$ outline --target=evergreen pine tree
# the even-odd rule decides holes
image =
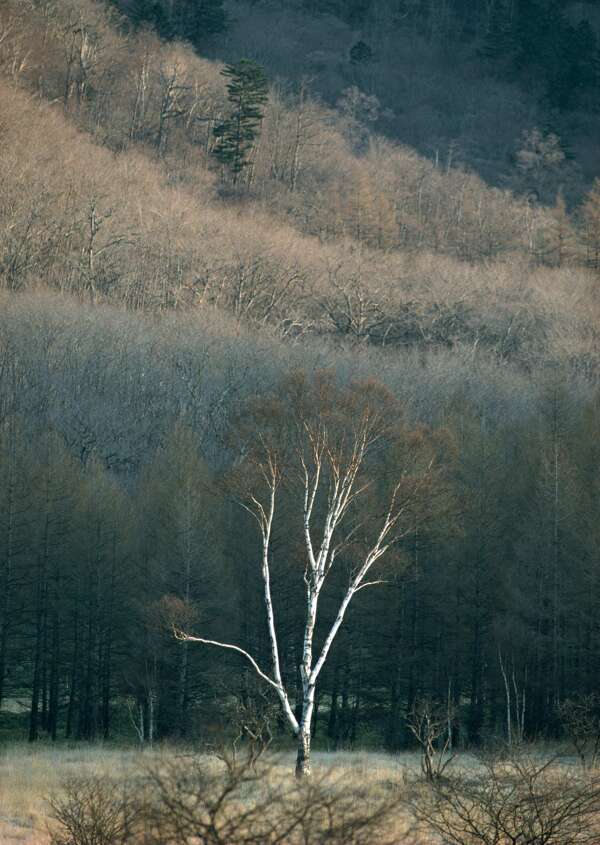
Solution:
[[[268,98],[268,82],[263,68],[254,61],[243,59],[238,63],[226,66],[221,74],[229,80],[227,88],[231,109],[231,115],[215,127],[214,134],[217,142],[214,149],[214,154],[218,161],[230,171],[235,186],[242,171],[249,165],[249,154],[258,135],[261,122],[263,118],[263,108]]]
[[[353,65],[362,65],[370,63],[373,59],[373,52],[370,46],[361,39],[354,44],[350,50],[350,60]]]

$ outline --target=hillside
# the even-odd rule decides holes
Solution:
[[[200,49],[220,59],[235,60],[241,56],[253,57],[266,66],[271,77],[297,81],[305,78],[330,106],[344,101],[344,91],[355,86],[374,100],[362,115],[370,128],[441,163],[468,167],[492,184],[526,193],[534,190],[543,203],[552,202],[560,185],[575,200],[588,188],[598,174],[598,52],[600,17],[596,2],[543,0],[511,1],[419,0],[336,2],[332,0],[235,1],[211,4],[222,9],[228,22],[222,34],[216,17],[197,28],[185,14],[167,23],[168,3],[158,3],[150,15],[147,4],[121,0],[117,4],[134,22],[153,21],[166,33],[179,33],[199,44]],[[542,186],[538,174],[521,171],[518,153],[527,147],[525,136],[534,129],[557,136],[565,159],[559,162],[548,160]]]

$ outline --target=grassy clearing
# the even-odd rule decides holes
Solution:
[[[46,842],[47,815],[46,796],[59,788],[62,781],[72,773],[82,774],[109,772],[125,777],[140,763],[140,758],[150,756],[137,750],[124,750],[100,747],[31,747],[24,744],[16,744],[0,751],[0,843],[30,845]]]
[[[78,747],[50,746],[32,748],[25,744],[15,744],[0,750],[0,844],[5,845],[37,845],[46,842],[47,808],[45,798],[60,787],[65,778],[73,774],[109,773],[125,780],[136,770],[173,752],[167,748],[159,748],[155,750],[119,749],[110,746]],[[395,781],[401,784],[404,771],[418,767],[418,755],[410,754],[395,757],[379,753],[324,752],[315,754],[315,768],[326,770],[330,769],[362,784],[367,780],[375,785]],[[274,771],[277,777],[292,777],[294,758],[292,752],[278,755]]]
[[[6,746],[0,750],[0,845],[47,845],[48,809],[45,798],[59,789],[63,781],[71,775],[107,774],[127,781],[141,768],[172,755],[174,750],[168,747],[158,747],[152,751],[135,748],[117,748],[113,746],[37,746],[33,748],[24,743]],[[419,772],[420,756],[414,752],[392,755],[374,752],[319,752],[314,755],[314,769],[346,777],[351,785],[372,785],[374,794],[381,788],[403,788],[407,779]],[[275,756],[270,777],[293,778],[294,757],[291,751]],[[453,764],[453,769],[472,770],[478,767],[477,759],[467,754],[461,754]]]

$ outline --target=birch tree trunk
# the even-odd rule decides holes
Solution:
[[[388,430],[387,418],[397,418],[398,408],[374,411],[369,402],[371,386],[363,386],[344,396],[338,396],[339,408],[328,403],[337,390],[333,384],[317,384],[312,400],[326,404],[321,415],[306,413],[307,404],[300,400],[299,408],[285,409],[291,416],[292,450],[288,440],[270,442],[253,428],[250,435],[259,443],[254,453],[244,459],[250,464],[251,482],[240,503],[258,524],[262,541],[261,568],[264,602],[271,657],[271,673],[263,670],[252,655],[238,645],[197,637],[174,627],[175,636],[184,643],[193,641],[236,651],[248,661],[260,678],[274,689],[297,742],[296,773],[299,778],[311,773],[311,740],[317,682],[351,603],[358,591],[385,581],[367,579],[374,566],[389,548],[412,529],[410,518],[403,520],[409,505],[429,475],[432,460],[418,473],[400,473],[400,479],[391,489],[386,509],[375,518],[367,531],[362,513],[366,506],[355,507],[374,479],[365,476],[367,454],[376,443],[380,449]],[[298,496],[302,518],[306,610],[300,671],[303,701],[296,701],[296,714],[283,680],[271,582],[271,551],[273,527],[279,495],[285,482]],[[315,649],[315,637],[320,597],[332,567],[342,553],[349,561],[348,583],[334,618],[322,643]],[[287,388],[288,393],[299,388],[310,391],[303,382]],[[352,544],[356,533],[361,534],[361,545],[355,549]]]
[[[303,699],[302,714],[298,733],[296,767],[296,776],[300,778],[311,774],[311,762],[312,722],[314,710],[315,692],[316,687],[309,684],[303,690]]]

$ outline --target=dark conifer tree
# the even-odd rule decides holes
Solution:
[[[359,39],[352,47],[350,51],[350,60],[353,65],[364,65],[370,63],[373,59],[373,52],[370,46],[365,42]]]
[[[249,164],[249,156],[258,135],[263,116],[263,108],[268,98],[268,82],[262,67],[252,60],[243,59],[238,63],[226,66],[222,73],[228,81],[227,88],[231,111],[230,116],[217,125],[214,130],[216,144],[213,153],[222,166],[230,172],[234,186],[238,181],[241,173]]]

